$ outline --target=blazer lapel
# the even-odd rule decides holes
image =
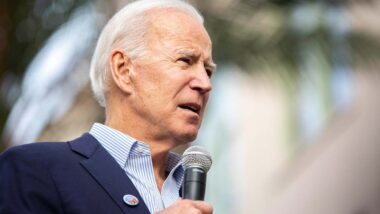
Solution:
[[[86,133],[79,139],[70,143],[72,150],[88,158],[80,161],[81,164],[104,189],[115,202],[123,211],[125,213],[149,213],[149,211],[140,195],[129,178],[124,171],[111,156],[92,135]],[[129,194],[137,197],[139,201],[138,206],[128,206],[123,200],[123,195]]]

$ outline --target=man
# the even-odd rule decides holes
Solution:
[[[181,165],[179,156],[169,151],[177,146],[189,143],[196,138],[202,119],[211,88],[210,79],[215,67],[212,61],[210,38],[203,26],[203,19],[193,7],[179,0],[141,0],[128,5],[116,14],[108,23],[100,36],[92,61],[90,74],[93,91],[99,103],[105,107],[106,120],[104,125],[95,123],[90,131],[79,138],[65,143],[37,143],[12,148],[0,156],[0,214],[23,213],[113,213],[212,213],[212,206],[206,202],[180,199],[180,190],[184,172]]]

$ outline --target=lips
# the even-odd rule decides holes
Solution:
[[[179,108],[193,112],[197,114],[199,114],[199,113],[201,109],[201,105],[200,105],[196,103],[183,103],[185,104],[181,104],[180,103]]]

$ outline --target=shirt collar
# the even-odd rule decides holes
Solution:
[[[110,154],[123,169],[130,154],[132,148],[137,142],[137,140],[119,131],[99,123],[95,123],[90,130],[89,133],[95,137],[99,142]]]
[[[169,174],[168,173],[168,177],[173,176],[176,181],[178,189],[181,187],[184,175],[184,170],[182,166],[181,156],[175,153],[171,152],[170,151],[167,164],[167,168],[166,170]]]
[[[130,155],[150,155],[150,150],[149,145],[137,140],[132,137],[117,130],[107,126],[99,123],[95,123],[90,130],[89,133],[95,137],[99,142],[110,154],[123,169]],[[181,165],[181,156],[171,151],[168,156],[167,168],[166,171],[170,173],[173,173],[174,177],[181,178],[183,173],[183,169]]]

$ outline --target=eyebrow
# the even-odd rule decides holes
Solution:
[[[187,49],[180,49],[176,51],[177,54],[184,55],[188,57],[195,57],[193,56],[198,55],[196,51]]]
[[[187,49],[181,49],[176,51],[177,54],[183,55],[187,57],[193,58],[197,55],[200,55],[196,52],[198,51],[195,51]],[[206,67],[212,70],[213,71],[215,71],[217,67],[217,66],[212,60],[211,58],[210,62],[206,62],[204,63],[205,67]]]
[[[208,63],[208,62],[205,63],[205,67],[208,67],[210,69],[214,72],[216,71],[217,65],[213,62],[212,61]]]

